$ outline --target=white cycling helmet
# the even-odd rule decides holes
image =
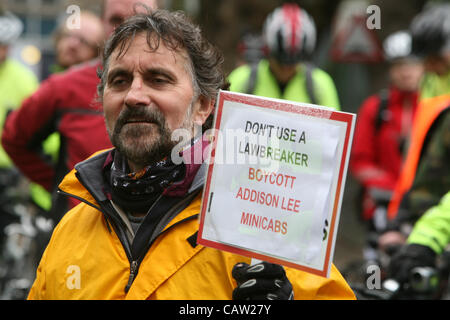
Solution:
[[[0,16],[0,44],[9,45],[18,39],[21,34],[23,30],[23,25],[20,19],[13,14],[9,12],[5,12],[4,14]]]
[[[276,8],[266,19],[263,29],[263,34],[264,40],[268,48],[269,55],[274,57],[280,62],[284,64],[294,64],[310,56],[315,48],[316,38],[316,28],[312,17],[303,9],[296,4],[291,3],[287,3],[280,7]]]
[[[390,35],[384,40],[383,45],[385,59],[390,62],[400,59],[408,58],[412,57],[412,38],[409,32],[401,30],[403,31],[398,31]]]

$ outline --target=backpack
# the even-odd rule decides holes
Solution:
[[[389,92],[387,89],[383,89],[378,93],[378,97],[380,100],[375,121],[375,131],[377,132],[380,128],[383,122],[388,121],[389,119],[389,114],[387,110],[387,108],[389,104]]]

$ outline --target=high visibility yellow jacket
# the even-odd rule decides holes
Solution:
[[[450,242],[450,190],[442,198],[439,204],[428,209],[420,218],[416,223],[407,240],[408,244],[418,244],[426,246],[433,250],[435,253],[440,255],[445,249]]]
[[[252,94],[260,96],[308,103],[312,103],[340,110],[340,105],[338,95],[333,81],[329,74],[322,70],[316,67],[312,68],[311,66],[304,64],[298,65],[296,74],[288,82],[284,90],[281,89],[274,75],[270,69],[268,60],[262,59],[253,70],[251,65],[243,65],[232,71],[228,77],[230,84],[230,91]],[[249,85],[252,80],[255,85]],[[308,91],[308,82],[310,82],[310,87]],[[316,101],[311,100],[313,95]]]
[[[147,250],[136,275],[135,263],[131,262],[120,235],[121,231],[111,223],[112,219],[105,208],[104,202],[85,180],[87,176],[83,172],[83,167],[77,166],[62,182],[60,189],[83,200],[81,204],[69,211],[58,224],[44,253],[37,271],[37,277],[28,296],[29,299],[208,299],[212,300],[231,299],[236,283],[231,274],[232,267],[239,262],[249,263],[251,259],[195,244],[196,234],[199,226],[197,217],[200,211],[201,193],[197,190],[190,193],[186,198],[192,197],[189,204],[172,218],[158,233]],[[328,279],[289,268],[285,268],[287,275],[293,286],[296,299],[354,299],[354,294],[337,269],[333,266]],[[82,163],[97,161],[97,166],[101,164],[104,153]],[[95,181],[98,177],[88,176],[88,181]],[[128,291],[124,289],[131,283]]]
[[[3,63],[0,63],[0,131],[3,131],[4,122],[8,112],[20,107],[21,103],[38,88],[39,83],[37,78],[32,71],[20,63],[8,57]],[[11,168],[13,165],[9,157],[0,144],[0,168]]]

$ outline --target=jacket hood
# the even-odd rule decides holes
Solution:
[[[103,188],[103,179],[101,173],[102,166],[111,150],[104,150],[96,153],[92,156],[84,161],[77,164],[65,177],[59,186],[59,190],[71,196],[89,204],[92,206],[99,208],[99,202],[107,200],[106,195],[102,192]],[[79,177],[84,180],[84,184],[81,183]]]

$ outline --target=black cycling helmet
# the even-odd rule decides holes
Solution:
[[[287,3],[280,7],[276,8],[266,19],[263,29],[263,36],[270,55],[274,57],[280,62],[284,64],[294,64],[310,56],[314,49],[316,41],[316,28],[312,17],[303,9],[296,4],[292,3]]]
[[[445,52],[450,50],[450,3],[445,4],[440,4],[431,6],[416,16],[413,20],[410,27],[412,38],[412,48],[413,54],[423,57],[430,55],[441,55]]]

